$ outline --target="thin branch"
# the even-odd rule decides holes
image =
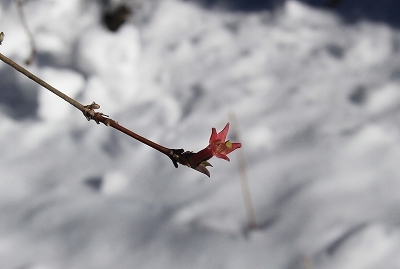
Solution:
[[[81,110],[87,119],[88,120],[94,120],[97,124],[102,123],[107,126],[110,126],[141,142],[151,147],[168,156],[171,154],[171,150],[141,136],[122,126],[118,122],[99,112],[95,112],[94,109],[100,108],[100,106],[94,102],[90,105],[84,106],[84,110]]]
[[[61,92],[49,84],[33,74],[26,69],[7,57],[0,53],[0,60],[1,60],[32,80],[58,96],[66,101],[81,111],[88,120],[94,120],[97,124],[102,123],[107,126],[110,126],[141,142],[166,155],[171,159],[175,167],[178,167],[178,163],[185,165],[190,167],[188,159],[189,154],[182,149],[170,149],[160,145],[146,138],[141,136],[118,124],[118,123],[102,113],[93,111],[96,109],[100,108],[100,106],[94,102],[90,105],[83,105],[77,101]]]
[[[227,154],[235,149],[240,147],[240,143],[231,143],[231,146],[236,144],[236,147],[231,149],[228,151],[217,151],[209,148],[210,145],[204,149],[196,153],[182,149],[173,149],[167,148],[139,135],[120,125],[117,121],[113,120],[104,114],[94,110],[100,108],[100,106],[94,102],[91,104],[85,106],[72,98],[66,95],[38,77],[33,74],[23,67],[2,54],[0,52],[0,60],[4,62],[24,75],[50,91],[66,101],[81,111],[88,121],[93,120],[98,124],[102,123],[107,126],[110,126],[143,143],[164,154],[170,158],[176,168],[178,167],[178,164],[184,165],[196,170],[208,176],[209,178],[210,174],[206,167],[210,165],[207,160],[214,156],[219,156],[216,154]],[[0,32],[0,45],[4,38],[4,33]],[[222,143],[226,143],[230,141],[225,141]],[[201,160],[198,159],[200,155]]]
[[[15,0],[17,5],[18,12],[21,23],[29,39],[31,50],[31,52],[29,58],[24,62],[28,65],[32,64],[35,58],[37,53],[36,44],[34,38],[34,37],[28,26],[28,24],[23,7],[24,1],[22,0]]]

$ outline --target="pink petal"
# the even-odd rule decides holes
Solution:
[[[237,142],[233,143],[232,142],[232,146],[230,150],[232,151],[236,149],[241,148],[242,144],[241,146],[241,143],[235,143]]]
[[[241,147],[241,143],[231,143],[231,146],[230,147],[226,147],[223,151],[224,154],[228,154],[235,150],[236,150],[236,149]]]
[[[220,133],[218,133],[218,137],[217,138],[224,142],[225,142],[227,135],[227,134],[229,130],[229,122],[228,122]]]
[[[212,128],[212,133],[209,140],[209,144],[214,143],[212,142],[216,141],[218,136],[215,128]]]
[[[218,158],[224,159],[228,161],[230,161],[229,157],[224,154],[220,153],[216,153],[214,156]]]

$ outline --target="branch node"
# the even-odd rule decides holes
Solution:
[[[117,124],[119,123],[109,118],[109,116],[104,114],[100,112],[96,112],[95,109],[101,108],[99,107],[101,106],[94,102],[92,102],[92,104],[84,106],[83,111],[82,111],[84,115],[88,121],[93,120],[98,124],[100,124],[101,121],[104,125],[108,126],[112,126],[112,123]]]
[[[100,108],[100,106],[94,102],[93,101],[92,104],[84,106],[84,110],[82,112],[83,114],[89,122],[92,118],[93,120],[96,112],[93,110],[96,109]]]
[[[170,149],[160,145],[148,139],[137,134],[122,126],[116,121],[112,119],[107,115],[94,111],[101,106],[94,102],[85,106],[61,92],[30,72],[25,68],[21,66],[7,57],[0,53],[0,60],[9,65],[16,70],[37,83],[66,101],[81,111],[88,121],[93,120],[98,124],[103,123],[104,125],[112,127],[139,141],[168,156],[172,161],[176,168],[180,164],[193,168],[200,171],[197,167],[194,168],[190,161],[190,157],[195,153],[186,151],[182,149]],[[0,43],[4,37],[4,33],[0,31]]]
[[[182,163],[180,162],[181,156],[184,151],[183,149],[171,149],[170,152],[169,156],[173,163],[176,169],[177,167],[178,169],[178,163]]]
[[[96,109],[100,108],[100,105],[99,105],[93,101],[92,104],[84,106],[83,114],[86,118],[88,121],[93,120],[98,124],[100,123],[100,118],[103,116],[108,116],[103,114],[103,113],[93,111]],[[109,126],[108,124],[107,126]]]

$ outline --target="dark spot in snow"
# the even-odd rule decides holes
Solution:
[[[174,44],[168,44],[166,47],[168,51],[173,52],[177,50],[178,46],[178,44],[176,43],[172,43]]]
[[[398,69],[393,71],[392,72],[392,73],[390,77],[391,79],[400,80],[400,70]]]
[[[342,247],[344,243],[350,239],[352,237],[361,231],[366,227],[367,227],[367,224],[364,223],[351,228],[347,231],[345,232],[329,245],[326,249],[326,253],[329,255],[333,255]]]
[[[231,21],[231,22],[224,23],[226,24],[224,25],[226,29],[228,29],[231,33],[236,34],[239,30],[239,22],[235,21]]]
[[[240,51],[240,55],[244,57],[250,56],[252,52],[251,51],[250,49],[244,49]]]
[[[114,32],[118,30],[122,24],[124,24],[132,13],[131,9],[128,6],[124,5],[120,5],[110,10],[105,10],[102,15],[102,20],[103,22],[109,30]]]
[[[195,106],[200,100],[203,96],[205,91],[203,85],[200,83],[195,83],[190,87],[190,91],[188,91],[188,96],[184,99],[186,99],[186,101],[183,107],[183,115],[186,116],[190,114]]]
[[[119,137],[116,132],[110,132],[108,135],[107,139],[102,142],[101,146],[105,153],[106,153],[111,157],[117,157],[120,153],[122,149],[121,148]]]
[[[190,40],[193,45],[196,45],[200,43],[201,39],[201,37],[199,36],[195,36],[190,39]]]
[[[344,49],[341,47],[337,45],[333,44],[330,45],[329,44],[326,48],[329,54],[330,54],[334,57],[339,59],[344,57]]]
[[[360,105],[364,104],[367,98],[367,91],[365,87],[363,86],[359,86],[349,95],[349,99],[353,104]]]
[[[96,191],[100,191],[103,181],[102,177],[98,176],[94,176],[94,177],[89,178],[84,181],[84,184],[90,188]]]
[[[6,114],[11,117],[15,119],[20,120],[32,118],[36,118],[37,116],[38,103],[37,99],[38,89],[37,85],[32,83],[26,83],[25,84],[26,80],[20,82],[17,78],[17,72],[10,68],[4,68],[0,70],[1,83],[0,86],[0,109]]]

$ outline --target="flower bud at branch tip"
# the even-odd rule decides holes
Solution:
[[[211,166],[211,164],[207,161],[214,156],[218,158],[224,159],[230,161],[229,157],[226,155],[237,149],[241,147],[241,143],[233,143],[226,139],[229,129],[229,124],[228,122],[221,132],[217,133],[216,129],[212,127],[212,132],[209,141],[209,145],[205,148],[200,151],[189,156],[188,161],[191,167],[209,176],[209,172],[206,168],[206,166]]]

